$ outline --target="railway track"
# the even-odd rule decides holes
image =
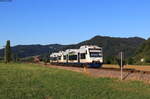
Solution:
[[[136,73],[146,74],[150,74],[150,71],[143,70],[139,70],[134,68],[123,68],[123,72]],[[120,68],[108,67],[103,66],[99,68],[87,68],[90,69],[101,69],[111,71],[120,71]],[[62,64],[54,63],[50,65],[60,66],[62,66],[69,67],[67,66],[71,67],[74,67],[83,68],[83,66],[74,65],[66,64]]]
[[[123,68],[123,70],[124,72],[137,73],[150,74],[150,71],[139,70],[127,68]],[[106,68],[104,67],[99,68],[102,69],[107,70],[120,71],[120,68],[114,68],[108,67]]]

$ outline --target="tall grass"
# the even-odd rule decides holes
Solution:
[[[80,73],[64,70],[45,67],[33,64],[12,63],[8,64],[0,63],[0,99],[145,99],[143,98],[148,99],[150,98],[150,85],[146,84],[141,83],[143,82],[129,81],[120,81],[116,79],[102,78],[97,78],[89,77]]]

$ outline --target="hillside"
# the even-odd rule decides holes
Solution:
[[[150,63],[150,38],[144,42],[138,49],[136,53],[135,59],[136,61],[136,63],[140,63],[141,59],[144,59],[144,63]]]
[[[63,45],[55,44],[45,45],[41,45],[37,44],[39,45],[19,45],[12,47],[12,52],[17,55],[17,56],[21,58],[26,57],[38,55],[44,54],[55,51],[59,51]],[[4,50],[5,49],[1,49],[0,52],[0,56],[3,56]]]
[[[113,56],[118,54],[118,52],[123,51],[125,52],[126,57],[128,57],[134,55],[135,53],[136,48],[140,47],[138,46],[140,45],[144,42],[142,41],[146,41],[144,39],[137,37],[127,38],[123,38],[107,37],[99,36],[95,36],[95,37],[89,40],[79,43],[79,45],[83,45],[87,44],[94,45],[92,44],[96,45],[101,46],[103,47],[104,55],[104,56],[108,57],[106,56]]]
[[[13,53],[17,54],[17,56],[22,58],[23,57],[33,56],[37,55],[41,55],[47,53],[51,53],[55,51],[64,50],[68,49],[69,48],[78,48],[83,45],[95,45],[102,46],[103,48],[105,60],[107,57],[111,57],[118,54],[119,51],[124,51],[127,58],[128,57],[133,56],[135,53],[136,48],[140,45],[146,40],[143,39],[138,37],[126,38],[109,37],[105,36],[96,36],[88,40],[84,41],[77,44],[69,45],[49,44],[51,45],[20,45],[12,47],[12,49]],[[4,56],[3,55],[4,50],[2,48],[0,51],[0,56]]]

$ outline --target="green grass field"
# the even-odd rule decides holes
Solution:
[[[64,70],[45,67],[40,66],[33,64],[18,64],[20,63],[6,64],[0,63],[0,99],[150,99],[150,85],[135,81],[119,81],[118,79],[102,78],[98,78],[90,77],[80,73]]]

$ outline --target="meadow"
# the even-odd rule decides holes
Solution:
[[[65,70],[46,67],[35,64],[15,63],[3,64],[5,63],[0,63],[0,99],[149,99],[150,97],[150,84],[144,84],[143,82],[135,81],[120,81],[119,79],[105,78],[99,78],[88,76],[82,73]]]

